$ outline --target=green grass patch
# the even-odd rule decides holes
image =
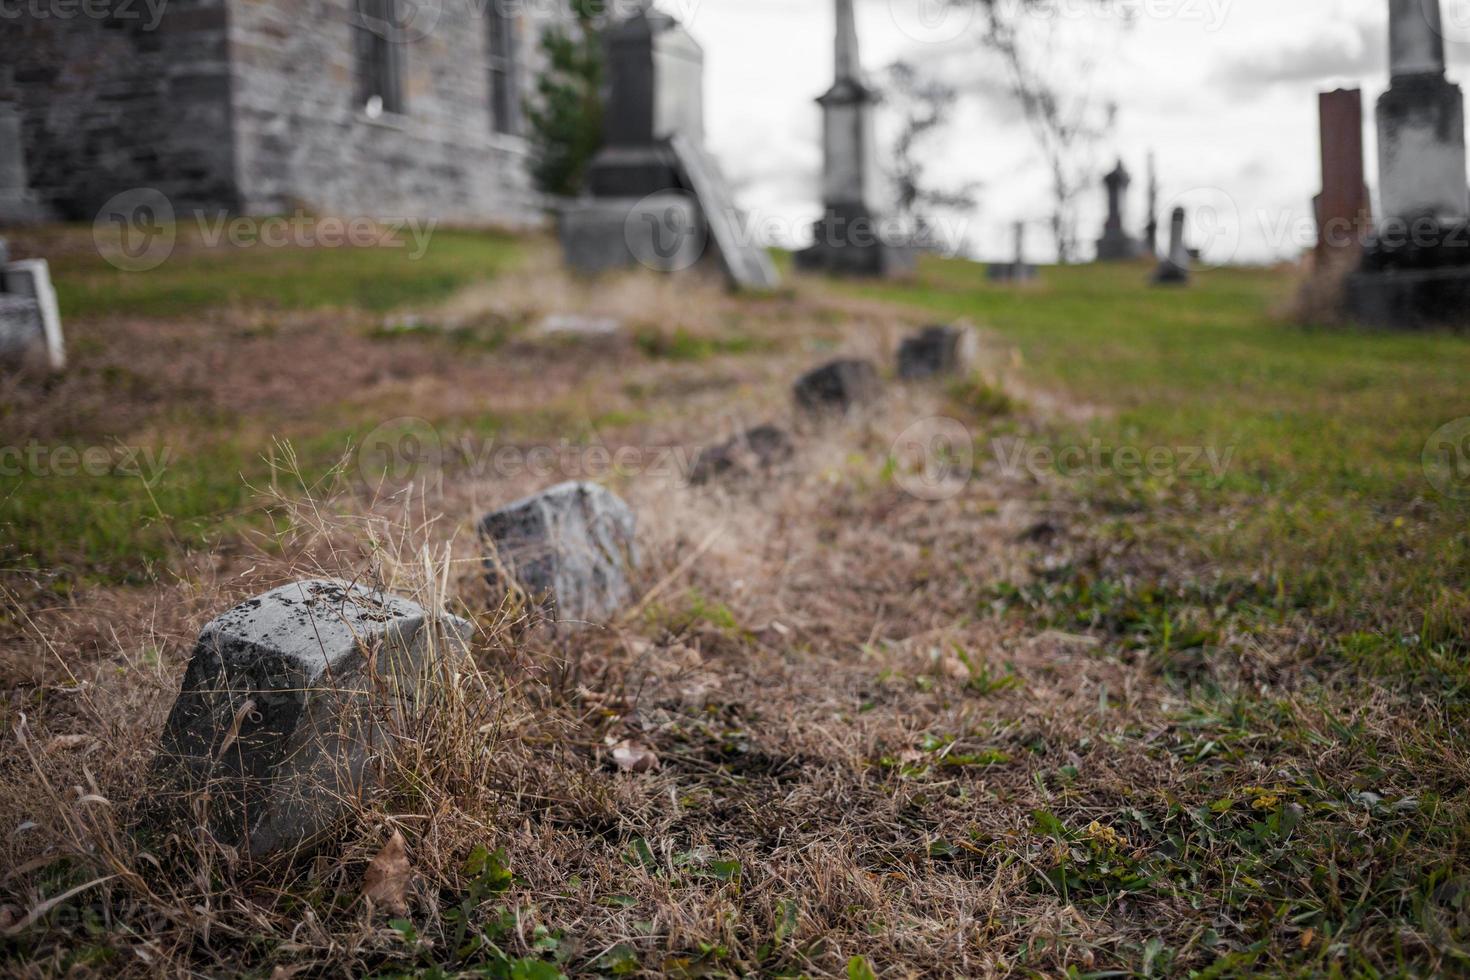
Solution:
[[[1298,326],[1274,316],[1295,286],[1286,270],[1226,269],[1203,272],[1187,290],[1151,289],[1141,265],[1099,265],[1044,269],[1040,287],[1022,292],[989,285],[981,264],[932,259],[912,283],[849,285],[851,291],[954,318],[971,317],[1016,347],[1021,371],[1028,384],[1044,386],[1093,414],[1090,422],[1057,421],[1046,440],[1057,469],[1075,478],[1088,496],[1116,513],[1149,513],[1145,525],[1190,548],[1201,562],[1224,561],[1234,569],[1273,581],[1293,606],[1308,609],[1335,632],[1415,633],[1435,603],[1457,605],[1470,593],[1470,503],[1437,494],[1422,471],[1425,442],[1445,422],[1470,414],[1470,396],[1462,382],[1470,368],[1470,338],[1442,333],[1399,333]],[[1003,415],[1012,406],[983,386],[966,392],[961,385],[951,396],[958,407],[983,416]]]
[[[217,307],[277,310],[355,308],[378,312],[440,300],[468,283],[510,270],[524,254],[524,239],[508,234],[436,228],[420,243],[404,232],[400,247],[271,247],[258,243],[249,247],[207,246],[197,227],[180,225],[174,254],[153,270],[132,272],[117,269],[94,248],[67,249],[50,260],[64,316],[177,316]]]

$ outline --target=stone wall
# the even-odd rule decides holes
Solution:
[[[520,223],[539,220],[541,203],[528,177],[525,139],[492,132],[486,6],[497,1],[516,14],[523,90],[528,101],[541,60],[539,38],[544,27],[561,16],[561,0],[431,0],[413,8],[433,15],[417,22],[413,38],[402,46],[405,113],[370,120],[359,103],[354,0],[105,0],[111,13],[101,18],[78,11],[69,17],[25,15],[0,21],[0,103],[14,103],[21,119],[30,188],[63,219],[91,220],[110,196],[129,189],[149,186],[165,193],[181,213],[196,209],[270,215],[303,208],[346,216],[435,218],[442,221]]]
[[[234,207],[236,200],[230,114],[226,0],[176,0],[151,6],[135,0],[64,7],[41,7],[49,16],[29,14],[0,21],[0,100],[14,104],[21,119],[26,169],[32,190],[62,218],[89,221],[112,194],[139,186],[155,187],[184,207],[207,205]]]
[[[494,133],[490,111],[489,30],[483,8],[493,0],[449,0],[420,6],[430,17],[410,24],[411,39],[401,45],[404,114],[369,118],[359,101],[353,0],[235,0],[231,28],[235,128],[242,207],[250,213],[278,213],[300,207],[349,216],[434,218],[442,221],[523,223],[539,219],[540,203],[527,173],[527,147],[523,138]],[[540,60],[539,34],[561,3],[515,2],[523,83],[528,96]]]

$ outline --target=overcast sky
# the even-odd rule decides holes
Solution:
[[[1387,0],[1120,0],[1137,13],[1128,27],[1119,16],[1083,14],[1084,0],[1071,0],[1077,10],[1057,27],[1061,53],[1055,61],[1071,85],[1087,77],[1098,101],[1115,101],[1119,110],[1115,134],[1101,150],[1101,173],[1120,155],[1134,174],[1131,223],[1142,224],[1147,153],[1156,152],[1165,207],[1181,200],[1197,216],[1192,235],[1212,261],[1265,261],[1294,255],[1311,240],[1310,201],[1319,188],[1317,93],[1342,86],[1364,89],[1369,183],[1377,184],[1372,105],[1386,86]],[[832,80],[833,0],[659,0],[659,5],[682,20],[707,51],[706,107],[709,142],[749,210],[797,236],[818,215],[821,154],[817,97]],[[1011,221],[1028,220],[1036,259],[1049,258],[1043,221],[1048,212],[1047,177],[1029,130],[1007,95],[1005,70],[982,52],[976,39],[978,19],[939,0],[856,0],[864,64],[871,74],[898,59],[911,60],[959,85],[966,94],[948,131],[929,145],[939,183],[981,182],[980,207],[965,229],[976,250],[987,255],[1005,253]],[[1452,79],[1470,85],[1470,0],[1443,0]],[[1089,253],[1103,218],[1101,187],[1088,196],[1083,235]]]

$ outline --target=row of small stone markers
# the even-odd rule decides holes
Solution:
[[[203,627],[163,734],[158,773],[168,784],[170,800],[207,800],[209,830],[216,841],[257,859],[308,849],[334,831],[379,787],[381,762],[391,750],[388,720],[410,708],[447,658],[468,653],[472,623],[358,584],[315,579],[288,584],[240,604]],[[602,486],[577,481],[558,485],[485,516],[478,526],[488,577],[501,591],[519,590],[561,630],[610,620],[634,598],[629,574],[638,564],[635,514],[625,502]],[[871,361],[842,358],[811,371],[796,381],[792,396],[803,413],[838,417],[878,401],[884,392],[879,372]],[[768,472],[796,453],[791,437],[775,425],[763,425],[700,453],[693,471],[694,483],[704,483],[742,473]],[[966,328],[934,326],[902,342],[896,370],[901,379],[915,380],[964,371],[974,354],[974,337]]]

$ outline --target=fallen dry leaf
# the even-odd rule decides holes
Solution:
[[[656,754],[652,751],[625,740],[619,743],[613,748],[612,755],[615,763],[620,770],[638,773],[646,772],[659,768],[660,763]]]
[[[412,870],[406,851],[406,842],[400,831],[395,829],[391,838],[381,851],[372,859],[364,877],[363,895],[372,905],[382,907],[398,916],[406,916],[408,912],[407,892],[411,882]]]
[[[61,751],[79,748],[86,745],[92,741],[91,736],[83,734],[56,735],[48,742],[47,747],[49,751]]]

